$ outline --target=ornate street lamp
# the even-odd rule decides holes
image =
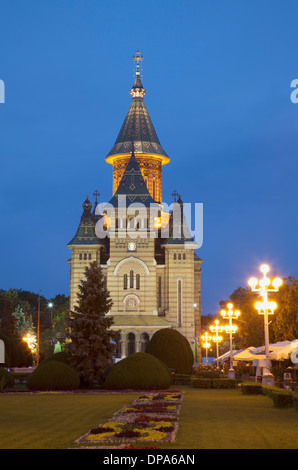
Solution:
[[[228,377],[234,379],[235,377],[235,371],[233,368],[233,357],[232,340],[232,336],[237,330],[238,329],[236,325],[233,325],[233,319],[238,319],[239,315],[240,315],[240,311],[238,310],[233,311],[233,304],[228,302],[227,306],[229,310],[228,311],[224,310],[221,311],[221,314],[224,319],[228,319],[229,321],[229,325],[224,327],[225,331],[230,334],[230,368],[228,373]]]
[[[215,325],[211,325],[210,328],[210,330],[216,335],[212,336],[212,340],[216,343],[217,364],[217,368],[219,368],[218,348],[219,344],[223,338],[217,333],[221,333],[223,331],[224,327],[219,325],[219,320],[215,320]]]
[[[198,307],[197,303],[194,303],[193,305],[194,309],[194,313],[195,331],[195,336],[194,340],[195,346],[195,363],[199,362],[200,365],[201,361],[201,351],[200,342],[198,342],[198,338],[200,334],[201,326],[201,317],[200,312],[198,316],[197,313],[197,307]]]
[[[48,308],[50,309],[51,323],[51,327],[53,327],[53,311],[52,313],[53,303],[51,302],[48,303]]]
[[[207,366],[208,352],[209,347],[210,349],[211,344],[208,342],[212,339],[211,335],[210,337],[206,331],[205,334],[200,338],[204,341],[203,342],[202,346],[205,348],[206,352],[206,364]]]
[[[276,309],[277,305],[274,301],[268,301],[268,293],[277,292],[282,284],[282,280],[279,278],[269,279],[266,275],[270,269],[268,265],[264,264],[260,266],[260,270],[263,274],[263,278],[259,281],[255,278],[251,278],[248,282],[248,284],[251,288],[253,292],[258,292],[264,301],[255,302],[255,306],[260,315],[264,315],[264,322],[265,344],[266,366],[263,372],[262,383],[269,385],[274,385],[274,376],[270,372],[269,345],[269,330],[268,315],[273,314],[275,309]]]

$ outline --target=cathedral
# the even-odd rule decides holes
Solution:
[[[140,62],[144,59],[138,50],[133,57],[137,64],[134,82],[130,91],[132,98],[130,106],[114,145],[104,160],[113,166],[112,194],[109,203],[100,211],[98,190],[94,194],[96,198],[93,207],[87,195],[83,205],[83,211],[76,234],[67,246],[71,249],[70,268],[70,309],[72,310],[77,300],[78,287],[84,277],[85,269],[88,264],[95,261],[101,266],[107,288],[113,303],[109,313],[113,318],[113,329],[119,332],[117,343],[116,358],[123,358],[135,352],[144,351],[149,340],[156,331],[165,328],[174,328],[184,335],[192,345],[199,336],[201,319],[201,267],[202,261],[195,252],[198,246],[188,229],[181,196],[174,191],[174,202],[169,210],[162,204],[162,171],[164,166],[170,162],[170,158],[161,145],[147,110],[144,100],[145,90],[142,83],[140,72]]]

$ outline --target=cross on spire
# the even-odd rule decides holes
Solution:
[[[144,58],[139,50],[137,50],[135,54],[132,56],[132,60],[137,63],[136,71],[136,75],[140,75],[140,70],[139,72],[140,66],[139,62],[141,62],[145,59]]]
[[[100,192],[99,194],[98,190],[94,190],[96,191],[93,193],[93,196],[95,196],[95,204],[97,205],[98,204],[98,200],[96,199],[100,196]]]
[[[176,202],[176,199],[179,195],[177,191],[175,189],[172,194],[173,199],[174,197],[174,202]]]
[[[94,190],[96,191],[93,194],[94,197],[95,195],[95,202],[94,206],[93,213],[96,214],[96,208],[98,204],[98,197],[100,196],[100,192],[99,194],[98,190]]]

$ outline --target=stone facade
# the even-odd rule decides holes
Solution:
[[[201,291],[201,267],[202,261],[196,254],[197,245],[191,238],[175,237],[173,233],[173,213],[163,214],[169,226],[168,237],[162,237],[159,226],[154,239],[148,229],[151,203],[159,203],[162,199],[162,165],[169,162],[169,158],[161,147],[148,114],[143,118],[148,128],[142,127],[143,134],[138,137],[138,129],[134,128],[136,121],[131,107],[122,130],[129,129],[134,137],[133,143],[129,141],[130,136],[121,131],[113,148],[105,160],[113,165],[113,196],[110,202],[115,209],[115,233],[113,237],[99,238],[97,230],[97,224],[107,219],[107,212],[96,216],[88,197],[82,206],[84,210],[76,235],[68,245],[71,251],[70,268],[70,308],[73,309],[77,299],[78,287],[84,277],[85,267],[95,259],[102,269],[113,304],[110,313],[114,321],[113,329],[120,331],[117,346],[117,357],[124,357],[136,351],[144,351],[147,343],[155,332],[162,328],[174,328],[181,332],[192,345],[195,337],[200,335]],[[118,204],[125,195],[129,201],[144,203],[145,211],[137,236],[132,237],[128,230],[123,229],[124,225],[129,225],[129,221],[120,219]],[[137,76],[133,89],[133,100],[138,99],[138,119],[142,109],[147,113],[144,103],[139,106],[145,92]],[[150,154],[143,150],[149,148],[148,141],[150,141]],[[183,212],[183,204],[180,198],[179,206]],[[146,144],[144,148],[142,135]],[[152,153],[155,147],[157,154]]]

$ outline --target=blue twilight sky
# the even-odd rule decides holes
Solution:
[[[5,82],[6,102],[0,105],[0,211],[1,260],[0,289],[19,288],[43,293],[47,298],[63,292],[68,295],[70,251],[66,246],[75,233],[80,219],[84,198],[98,189],[104,202],[110,199],[112,191],[112,167],[105,162],[105,157],[113,145],[131,101],[130,90],[133,80],[132,54],[139,48],[143,54],[143,84],[147,91],[145,102],[162,145],[172,160],[163,170],[163,200],[170,203],[172,190],[177,189],[185,202],[202,202],[204,206],[204,243],[198,254],[204,261],[202,269],[202,314],[216,313],[219,301],[226,298],[252,275],[258,275],[259,264],[266,261],[279,276],[298,275],[297,211],[298,153],[298,105],[291,102],[291,81],[298,78],[298,0],[163,0],[146,2],[103,0],[14,0],[0,3],[0,78]]]

